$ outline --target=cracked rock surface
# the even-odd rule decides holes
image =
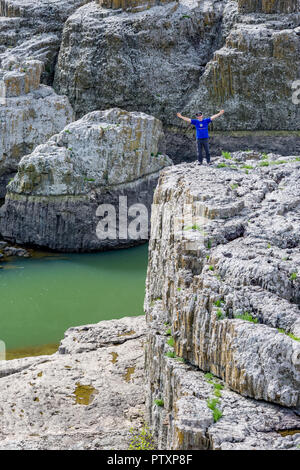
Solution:
[[[132,317],[119,320],[107,321],[68,330],[59,351],[53,355],[7,361],[0,361],[0,383],[3,400],[0,406],[1,421],[0,432],[0,450],[70,449],[74,450],[95,449],[128,449],[131,437],[130,428],[139,429],[144,419],[144,365],[143,342],[146,328],[144,317]],[[71,343],[66,347],[69,337],[77,339]],[[82,339],[82,349],[79,348]],[[60,354],[63,348],[65,354]]]
[[[170,383],[160,385],[163,376],[168,373],[168,362],[164,356],[167,339],[165,335],[159,344],[155,339],[157,334],[161,335],[170,328],[172,353],[205,372],[213,374],[224,381],[227,386],[242,396],[277,404],[290,409],[295,424],[291,427],[299,429],[300,381],[299,241],[298,236],[300,227],[299,196],[300,161],[298,157],[283,157],[273,154],[263,155],[251,152],[240,152],[215,160],[212,166],[189,164],[183,164],[163,171],[155,192],[149,255],[145,308],[150,329],[146,364],[149,399],[147,409],[157,434],[167,432],[166,442],[175,448],[187,445],[188,437],[183,433],[180,438],[170,431],[163,430],[164,423],[153,415],[153,399],[161,398],[167,401],[173,395],[184,402],[180,387],[170,377]],[[168,410],[178,410],[176,399]],[[155,367],[150,366],[153,356],[157,362]],[[215,426],[222,425],[222,417]],[[199,445],[193,440],[192,447]]]

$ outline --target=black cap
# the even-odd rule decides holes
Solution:
[[[203,113],[200,111],[195,114],[196,116],[201,115],[202,117]]]

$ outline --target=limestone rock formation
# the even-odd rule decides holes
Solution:
[[[42,61],[45,66],[42,76],[42,82],[50,86],[53,80],[54,68],[61,41],[61,35],[64,23],[68,17],[78,8],[92,0],[0,0],[0,64],[2,68],[6,69],[8,64],[13,60],[17,62],[23,61],[30,58]]]
[[[18,167],[18,173],[8,186],[5,204],[1,209],[1,233],[4,238],[19,243],[26,243],[43,246],[62,251],[89,251],[122,246],[130,246],[141,241],[139,236],[136,240],[127,233],[118,233],[116,238],[99,239],[96,230],[101,217],[97,210],[100,204],[112,204],[117,212],[119,204],[119,196],[127,197],[128,208],[134,204],[142,204],[150,211],[153,193],[160,170],[164,167],[173,163],[168,157],[162,154],[164,142],[161,122],[154,117],[141,113],[130,113],[116,108],[108,110],[92,112],[80,120],[68,125],[63,131],[53,137],[45,144],[38,146],[33,153],[23,158]]]
[[[56,68],[54,86],[59,93],[67,94],[78,117],[92,110],[118,106],[150,113],[163,121],[168,144],[169,154],[175,162],[194,158],[195,152],[192,129],[176,117],[177,110],[191,117],[200,109],[208,116],[214,114],[223,107],[226,111],[224,117],[215,121],[212,126],[213,132],[212,147],[215,151],[253,148],[262,151],[268,150],[287,155],[299,152],[300,107],[292,98],[295,91],[294,87],[300,77],[299,0],[269,2],[249,1],[183,0],[160,5],[135,13],[112,9],[113,3],[91,3],[83,6],[67,19],[64,28],[61,47]]]
[[[140,430],[145,420],[144,349],[148,327],[143,316],[101,322],[95,325],[85,325],[68,329],[57,353],[51,356],[43,356],[0,362],[0,381],[3,398],[1,403],[0,450],[64,449],[73,450],[90,449],[127,450],[132,436],[130,429]],[[299,422],[294,412],[285,408],[243,397],[232,391],[218,379],[210,380],[194,366],[163,356],[169,346],[164,349],[165,341],[164,326],[160,324],[163,334],[152,335],[146,353],[151,355],[151,361],[146,358],[153,381],[152,386],[155,392],[160,385],[166,390],[167,397],[162,408],[152,403],[152,417],[156,427],[161,430],[156,448],[169,449],[173,448],[184,449],[296,449],[300,442],[300,437],[297,433],[289,435],[286,430],[297,427]],[[206,397],[212,397],[216,384],[221,388],[223,417],[215,423],[211,411],[206,404]],[[157,301],[155,309],[159,312]]]
[[[17,450],[26,449],[67,449],[71,450],[98,449],[128,449],[131,437],[130,428],[139,429],[144,420],[143,343],[146,328],[144,317],[133,317],[103,322],[96,325],[87,325],[67,331],[67,339],[62,341],[60,351],[54,355],[4,361],[0,361],[0,378],[3,400],[0,406],[1,419],[0,432],[0,450],[11,449]]]
[[[0,197],[4,197],[8,181],[16,171],[21,157],[30,152],[37,146],[62,129],[73,120],[73,110],[66,96],[58,96],[50,87],[40,84],[40,77],[43,65],[40,61],[28,60],[16,66],[13,70],[0,72],[0,120],[1,124],[0,145]]]
[[[151,8],[151,7],[171,2],[172,0],[98,0],[99,5],[104,8],[110,8],[114,10],[120,9],[124,11],[136,12]]]
[[[163,171],[154,196],[145,306],[150,334],[147,342],[146,369],[148,389],[147,409],[150,421],[160,441],[169,448],[199,448],[229,448],[224,439],[215,445],[210,442],[210,423],[201,421],[192,408],[207,409],[205,400],[210,398],[208,392],[197,392],[193,382],[195,376],[201,384],[201,374],[194,372],[188,377],[183,369],[174,375],[175,359],[166,358],[165,353],[186,360],[195,371],[199,369],[215,376],[240,395],[291,408],[289,429],[299,429],[300,397],[300,260],[299,241],[300,164],[299,157],[282,157],[274,154],[262,155],[251,152],[241,152],[218,159],[212,167],[184,164]],[[225,417],[216,423],[219,429],[229,413],[226,402],[220,396],[220,410]],[[252,447],[254,441],[248,441],[246,427],[238,431],[242,442]],[[153,406],[154,399],[163,399],[167,406],[161,412]],[[258,417],[264,413],[257,402]],[[279,429],[280,423],[272,428]]]

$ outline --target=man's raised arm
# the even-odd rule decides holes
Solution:
[[[212,120],[213,120],[219,117],[224,114],[224,110],[221,110],[219,113],[214,115],[209,118]]]
[[[187,117],[182,116],[180,113],[177,113],[177,117],[178,117],[183,120],[187,122],[191,123],[191,119]]]

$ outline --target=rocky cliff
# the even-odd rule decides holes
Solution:
[[[105,321],[95,325],[87,325],[68,329],[58,351],[54,355],[28,358],[9,361],[0,361],[0,381],[3,399],[1,405],[0,450],[71,450],[102,449],[111,450],[128,449],[133,436],[129,429],[139,430],[144,422],[143,343],[145,335],[145,321],[143,317],[132,317],[119,320]]]
[[[12,62],[8,70],[0,70],[0,121],[1,125],[0,144],[0,198],[4,197],[8,181],[15,173],[21,157],[30,152],[37,146],[62,129],[73,120],[73,110],[66,96],[58,96],[50,86],[40,85],[40,76],[43,69],[43,62],[35,60],[25,60],[19,63]]]
[[[65,23],[55,74],[54,86],[57,91],[68,96],[77,114],[81,115],[93,109],[101,109],[116,105],[129,110],[140,110],[154,115],[162,120],[168,140],[169,154],[175,162],[193,158],[195,152],[191,130],[176,119],[176,112],[180,110],[187,115],[193,115],[200,109],[207,115],[213,114],[222,107],[226,110],[226,118],[214,121],[212,145],[216,151],[226,148],[230,150],[253,148],[263,151],[277,151],[286,154],[299,152],[299,128],[300,122],[299,105],[292,100],[294,83],[300,78],[299,1],[279,2],[224,1],[206,0],[202,2],[191,0],[158,5],[136,13],[110,8],[110,2],[92,2],[79,8]]]
[[[299,429],[300,397],[300,342],[299,203],[300,199],[299,186],[300,164],[299,157],[282,157],[273,154],[261,155],[250,152],[240,152],[220,159],[213,167],[184,164],[162,171],[154,197],[145,307],[149,332],[146,350],[147,413],[162,448],[188,449],[207,448],[220,449],[277,447],[279,441],[274,440],[274,432]],[[164,406],[157,406],[155,400],[161,400]]]
[[[143,113],[131,113],[115,108],[105,111],[92,112],[76,122],[70,124],[58,134],[54,135],[48,142],[37,147],[32,154],[22,158],[18,168],[18,173],[8,186],[5,204],[1,209],[0,220],[0,231],[5,239],[18,243],[32,244],[62,251],[89,251],[133,245],[148,239],[148,226],[153,193],[160,170],[173,162],[163,154],[164,140],[161,121]],[[98,236],[98,225],[106,213],[98,209],[105,204],[110,205],[116,217],[111,222],[111,227],[115,226],[115,234]],[[145,218],[145,227],[140,227],[136,238],[130,232],[130,221],[139,214]],[[122,217],[121,208],[120,197],[123,197],[126,214]]]
[[[54,86],[57,92],[68,96],[78,118],[94,110],[111,108],[117,106],[124,109],[149,113],[162,120],[168,144],[168,153],[175,162],[194,159],[195,149],[193,131],[175,117],[177,110],[192,116],[201,108],[209,116],[221,107],[226,109],[226,119],[214,121],[212,147],[218,155],[223,149],[234,150],[252,148],[262,151],[274,151],[286,155],[299,152],[299,100],[293,97],[300,77],[299,48],[299,0],[281,1],[219,0],[182,0],[175,2],[144,0],[125,1],[53,0],[0,0],[0,68],[8,70],[12,62],[38,58],[45,64],[41,82]]]

